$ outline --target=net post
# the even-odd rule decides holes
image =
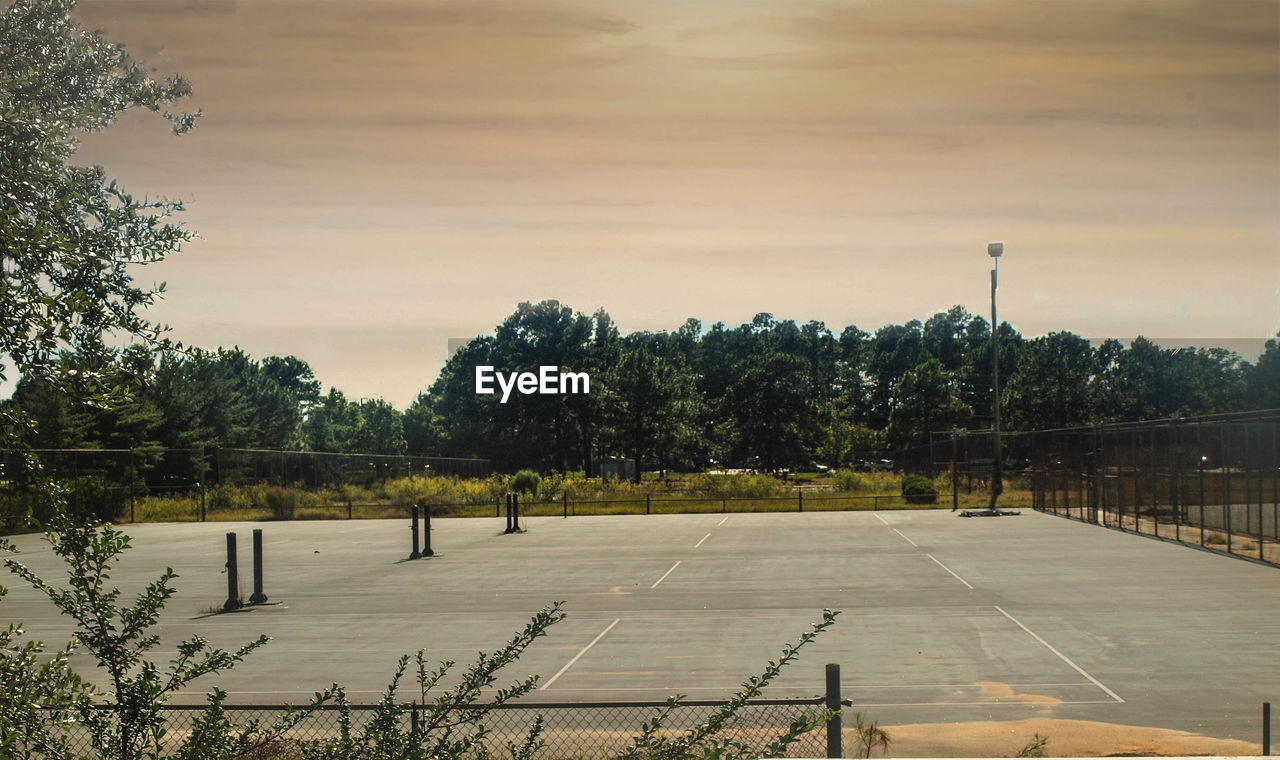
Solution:
[[[839,758],[843,757],[842,740],[842,719],[841,712],[842,704],[840,684],[840,664],[826,664],[826,684],[825,707],[835,714],[827,723],[827,758]]]
[[[434,552],[431,547],[431,508],[430,504],[423,504],[422,508],[423,514],[423,523],[424,529],[423,533],[424,539],[424,547],[421,556],[426,557],[434,556]]]
[[[803,513],[803,491],[798,491],[798,512]]]
[[[567,489],[562,492],[563,510],[563,517],[567,520],[568,514],[568,498]]]
[[[519,494],[518,492],[513,495],[512,505],[513,503],[512,528],[512,532],[520,532],[519,519],[520,506],[519,501]]]
[[[651,494],[646,493],[645,501],[646,505],[646,515],[651,514]]]
[[[239,609],[242,605],[238,597],[238,574],[236,548],[236,534],[229,531],[226,535],[227,556],[226,569],[228,588],[228,597],[223,606],[223,611],[231,611]]]
[[[407,559],[419,559],[422,555],[419,550],[419,527],[418,523],[419,509],[418,505],[414,504],[411,509],[412,552]]]
[[[254,584],[254,591],[249,600],[249,604],[261,604],[267,602],[267,597],[263,591],[263,533],[262,529],[253,529],[253,546],[254,568],[253,572]]]
[[[512,517],[513,519],[513,505],[512,507],[513,495],[510,491],[505,494],[506,518],[506,527],[504,531],[505,534],[509,534],[513,532]]]

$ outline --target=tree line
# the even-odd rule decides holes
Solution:
[[[129,391],[92,404],[81,403],[74,389],[23,376],[10,403],[37,422],[32,445],[44,448],[160,448],[231,447],[487,458],[503,469],[579,470],[605,458],[631,458],[646,470],[746,467],[771,471],[822,464],[831,467],[927,444],[931,432],[991,426],[991,323],[959,306],[918,321],[886,325],[869,334],[853,325],[836,332],[817,320],[800,324],[764,313],[737,327],[688,320],[675,331],[621,333],[603,308],[589,316],[550,300],[520,305],[488,335],[475,337],[447,360],[435,382],[403,411],[380,399],[349,400],[338,388],[323,389],[307,362],[289,355],[255,359],[240,349],[128,352],[102,366],[103,382]],[[1280,407],[1280,346],[1272,339],[1253,364],[1222,348],[1164,349],[1141,337],[1126,346],[1112,339],[1095,346],[1081,336],[1062,331],[1029,340],[1004,321],[997,330],[1003,426],[1013,431]],[[475,367],[485,365],[508,372],[548,365],[591,375],[591,393],[549,396],[512,394],[507,402],[475,392]],[[68,371],[85,366],[83,356],[62,355]]]

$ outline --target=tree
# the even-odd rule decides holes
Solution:
[[[695,434],[693,425],[697,415],[697,401],[693,376],[682,355],[658,335],[647,333],[631,333],[623,341],[620,359],[606,379],[608,403],[612,410],[610,417],[622,450],[635,461],[635,481],[639,483],[644,463],[654,463],[664,470],[669,460],[667,452],[680,447]]]
[[[183,207],[175,201],[138,201],[105,176],[104,170],[70,165],[80,134],[109,126],[120,113],[138,107],[158,112],[189,94],[189,84],[179,75],[159,82],[121,48],[97,34],[81,32],[70,17],[73,0],[18,0],[0,12],[0,213],[0,381],[15,369],[30,389],[73,392],[75,401],[108,405],[113,390],[113,367],[120,356],[107,341],[133,340],[149,346],[159,343],[162,330],[142,314],[163,289],[136,286],[131,268],[161,260],[192,236],[170,218]],[[20,403],[0,405],[0,448],[22,448],[34,440],[37,428]],[[80,409],[57,410],[55,401],[41,414],[46,422],[59,417],[57,434],[88,435],[89,422]],[[165,113],[179,133],[192,128],[194,116]],[[39,462],[30,456],[28,471],[39,473]],[[65,353],[75,357],[74,363],[60,360]],[[38,484],[38,473],[28,482]]]
[[[69,15],[75,0],[16,0],[0,18],[0,220],[0,380],[10,366],[24,373],[44,373],[86,390],[104,390],[98,368],[58,372],[57,354],[68,349],[85,357],[109,357],[108,334],[157,341],[162,330],[142,314],[164,287],[146,288],[135,285],[130,267],[157,262],[180,247],[192,234],[169,219],[183,207],[179,201],[139,201],[108,179],[101,168],[70,166],[80,134],[109,126],[121,112],[139,107],[158,112],[189,94],[189,83],[179,75],[159,82],[120,46],[78,28]],[[178,134],[193,127],[194,116],[164,112]]]
[[[1089,385],[1097,367],[1094,351],[1088,340],[1069,332],[1056,332],[1029,341],[1024,348],[1022,359],[1002,389],[1002,403],[1011,429],[1031,430],[1056,428],[1087,424],[1090,420]]]
[[[1260,356],[1256,363],[1247,368],[1245,372],[1246,384],[1245,397],[1247,405],[1254,409],[1269,409],[1280,408],[1280,331],[1275,338],[1267,340],[1264,353]]]
[[[928,358],[902,376],[893,394],[898,401],[891,415],[887,436],[892,447],[903,448],[927,444],[930,432],[964,426],[972,415],[972,410],[961,399],[955,385],[941,362],[935,358]]]

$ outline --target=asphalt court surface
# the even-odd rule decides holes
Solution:
[[[409,520],[123,525],[134,545],[111,580],[131,596],[168,565],[179,573],[175,593],[161,621],[158,660],[170,658],[178,641],[198,634],[227,649],[265,633],[274,639],[229,674],[201,680],[174,702],[196,702],[215,684],[229,691],[231,704],[301,702],[333,681],[345,685],[352,702],[373,702],[388,684],[398,656],[426,647],[429,660],[470,661],[478,651],[493,651],[552,600],[564,600],[568,617],[529,649],[507,676],[542,675],[537,702],[660,700],[676,692],[701,700],[727,696],[831,607],[843,614],[765,694],[774,697],[816,696],[823,688],[825,663],[841,664],[844,696],[884,725],[1052,717],[1174,728],[1218,737],[1257,740],[1261,701],[1280,701],[1280,569],[1024,510],[1018,517],[965,519],[941,510],[525,518],[523,535],[503,535],[503,518],[433,520],[433,558],[411,561]],[[235,614],[207,614],[226,599],[225,532],[237,532],[242,596],[252,593],[252,529],[264,530],[266,606]],[[21,621],[32,636],[56,645],[69,638],[72,628],[43,597],[10,576],[10,595],[0,602],[0,623]],[[17,558],[50,579],[61,570],[39,536],[21,536]],[[78,654],[72,662],[92,673],[92,661]]]

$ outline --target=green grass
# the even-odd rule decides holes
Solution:
[[[936,504],[906,504],[901,495],[901,474],[839,472],[798,474],[785,479],[763,474],[672,474],[664,479],[648,473],[641,483],[584,478],[581,473],[547,475],[541,479],[538,498],[521,498],[522,515],[562,516],[567,496],[570,515],[645,514],[647,497],[650,512],[657,514],[741,512],[799,512],[800,500],[794,487],[803,486],[803,511],[891,509],[949,509],[952,503],[950,479],[945,474],[933,480],[940,493]],[[502,501],[508,485],[507,477],[467,478],[416,475],[366,486],[346,485],[308,489],[267,484],[217,485],[203,492],[204,517],[209,521],[315,520],[406,517],[411,503],[429,504],[435,517],[502,517]],[[200,520],[202,496],[198,491],[181,494],[137,497],[116,516],[117,522],[187,522]],[[1026,483],[1011,479],[999,505],[1006,507],[1030,507],[1031,496]],[[962,480],[959,508],[983,508],[990,502],[986,492],[965,493]]]

